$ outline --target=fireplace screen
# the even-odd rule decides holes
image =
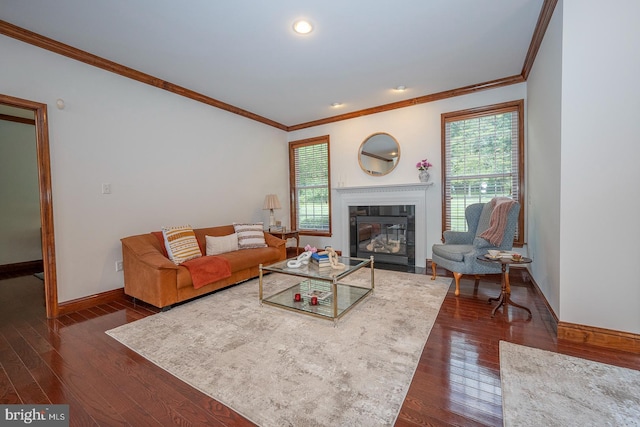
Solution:
[[[398,206],[398,211],[404,215],[370,215],[374,213],[381,213],[379,208],[395,208],[393,207],[367,207],[355,210],[351,214],[351,222],[352,226],[351,241],[352,255],[361,258],[367,258],[373,255],[376,262],[381,262],[406,265],[414,265],[414,216],[407,212],[404,206]]]

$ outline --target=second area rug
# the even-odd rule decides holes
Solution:
[[[531,427],[544,426],[640,426],[640,371],[623,368],[591,361],[584,359],[501,341],[500,346],[500,363],[503,403],[503,417],[505,426]]]

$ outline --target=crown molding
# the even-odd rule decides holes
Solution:
[[[256,121],[283,130],[287,130],[287,126],[245,110],[204,95],[194,91],[125,66],[38,34],[4,21],[0,20],[0,33],[7,36],[21,41],[84,63],[173,93]]]
[[[404,108],[421,104],[454,97],[461,96],[481,91],[524,82],[524,78],[520,75],[512,76],[494,80],[436,93],[422,96],[406,100],[369,108],[357,111],[291,126],[286,129],[289,131],[293,131],[335,122],[345,120],[397,109]]]
[[[545,0],[540,13],[524,63],[521,74],[524,80],[526,81],[531,70],[549,24],[556,6],[557,4],[557,0]]]
[[[288,126],[232,105],[128,67],[46,37],[9,23],[0,19],[0,33],[7,36],[41,48],[114,73],[170,92],[250,119],[288,132],[351,119],[440,100],[525,82],[530,72],[558,0],[545,0],[543,4],[522,70],[521,74],[502,78],[396,102],[373,107],[326,118]]]

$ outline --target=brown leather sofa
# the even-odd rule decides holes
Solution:
[[[124,278],[124,292],[128,295],[157,307],[167,309],[173,305],[258,276],[260,264],[266,265],[286,259],[286,241],[265,233],[265,240],[268,246],[264,248],[244,249],[217,255],[229,260],[232,276],[212,283],[198,289],[194,288],[190,274],[186,267],[174,264],[167,256],[159,232],[151,233],[126,237],[121,239],[123,256]],[[226,236],[235,232],[233,225],[193,229],[203,254],[205,253],[205,236]]]

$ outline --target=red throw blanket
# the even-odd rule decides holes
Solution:
[[[493,246],[499,246],[502,242],[507,222],[509,212],[511,208],[515,203],[515,201],[509,198],[505,198],[493,198],[490,202],[494,207],[490,219],[490,225],[479,237],[483,238],[490,242]]]
[[[230,277],[232,273],[230,267],[228,260],[222,257],[210,256],[204,256],[181,263],[181,265],[186,267],[189,271],[191,276],[194,288],[198,289],[216,281]]]

